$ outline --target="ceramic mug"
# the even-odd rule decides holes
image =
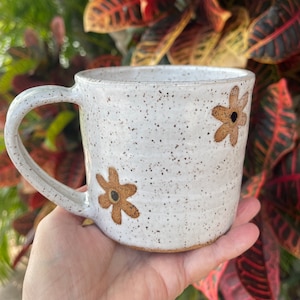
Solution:
[[[240,195],[243,163],[248,131],[250,107],[255,75],[249,71],[240,69],[193,66],[115,67],[82,71],[75,75],[74,87],[44,86],[32,88],[18,95],[12,103],[7,114],[5,130],[5,140],[8,153],[19,171],[40,193],[71,212],[92,219],[107,236],[118,242],[132,247],[149,251],[166,252],[184,251],[211,243],[228,230],[234,220]],[[71,189],[47,175],[31,158],[21,142],[18,129],[23,117],[35,107],[56,102],[70,102],[79,105],[81,130],[85,159],[87,191],[81,192]]]

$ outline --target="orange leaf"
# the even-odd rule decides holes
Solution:
[[[203,279],[193,284],[194,287],[202,292],[208,299],[213,300],[217,300],[219,299],[218,294],[218,286],[221,278],[228,265],[228,261],[220,265],[214,269]]]
[[[224,9],[219,5],[218,0],[205,0],[200,3],[199,9],[202,11],[199,11],[199,15],[200,15],[202,20],[199,21],[203,21],[203,17],[202,19],[203,13],[208,22],[213,28],[217,33],[222,32],[223,29],[227,20],[231,17],[231,12],[227,10]]]
[[[193,11],[191,7],[188,7],[183,13],[175,10],[175,12],[146,30],[142,37],[141,41],[137,46],[132,56],[131,64],[132,66],[143,65],[154,65],[159,63],[162,58],[170,48],[174,41],[184,29],[192,17]]]
[[[140,0],[93,0],[87,3],[84,13],[84,29],[86,32],[90,31],[100,33],[105,33],[119,31],[130,27],[141,26],[147,25],[143,18],[140,8]]]
[[[144,21],[149,22],[153,22],[153,20],[157,19],[157,16],[159,16],[165,11],[170,9],[173,5],[175,1],[176,0],[140,0],[140,7],[142,16]]]

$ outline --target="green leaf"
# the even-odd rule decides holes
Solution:
[[[0,254],[1,252],[0,259],[0,282],[2,282],[6,279],[8,278],[12,271],[10,266],[9,247],[8,239],[6,235],[2,235],[1,237],[0,235]]]
[[[16,75],[22,74],[34,69],[36,65],[36,63],[34,60],[27,58],[23,59],[21,59],[13,62],[9,65],[5,71],[5,72],[0,78],[0,94],[4,94],[8,92],[11,88],[11,84],[13,79]]]
[[[55,151],[56,149],[56,138],[70,122],[75,118],[76,114],[76,113],[72,111],[67,110],[59,113],[51,124],[47,131],[46,136],[45,142],[44,142],[48,149]]]
[[[10,249],[13,245],[17,245],[19,242],[18,236],[16,234],[12,229],[12,221],[25,211],[25,206],[20,200],[18,196],[16,188],[1,188],[0,191],[0,282],[6,281],[11,272],[11,264]]]
[[[190,286],[186,288],[182,294],[175,299],[177,300],[201,300],[208,299],[205,297],[191,285]]]
[[[0,134],[0,153],[2,153],[5,149],[5,144],[3,134]]]

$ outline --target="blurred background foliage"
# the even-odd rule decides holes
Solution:
[[[15,1],[1,0],[0,8],[0,122],[0,281],[5,281],[30,247],[38,222],[53,209],[53,204],[37,192],[20,176],[11,163],[6,153],[3,137],[3,128],[8,105],[17,94],[30,87],[45,84],[72,85],[74,74],[83,69],[120,65],[189,64],[233,66],[247,68],[257,73],[257,82],[254,91],[252,116],[249,139],[245,162],[243,195],[257,196],[262,202],[262,212],[255,220],[262,233],[257,243],[244,255],[213,270],[207,278],[187,288],[178,299],[285,299],[300,299],[300,248],[300,196],[299,192],[300,160],[299,134],[300,66],[300,0],[269,0],[260,2],[247,0],[130,0],[93,0],[53,0]],[[70,104],[62,103],[35,110],[26,116],[20,130],[27,148],[31,155],[47,172],[60,181],[74,188],[84,185],[85,175],[77,108]]]

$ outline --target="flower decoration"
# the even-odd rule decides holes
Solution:
[[[230,142],[232,146],[236,145],[238,138],[238,134],[239,126],[244,126],[247,121],[247,115],[243,111],[248,101],[248,91],[243,95],[241,99],[238,99],[239,91],[239,86],[234,86],[231,91],[229,97],[229,107],[226,107],[219,105],[213,108],[212,113],[213,116],[220,121],[224,123],[219,127],[214,136],[216,142],[220,142],[225,139],[227,135],[230,135]]]
[[[138,209],[131,203],[127,201],[127,198],[135,194],[136,193],[137,187],[133,184],[125,184],[121,185],[119,182],[119,177],[118,173],[115,168],[111,167],[109,169],[109,178],[108,182],[99,174],[95,175],[100,186],[104,189],[105,193],[99,196],[98,200],[101,207],[106,209],[113,205],[112,212],[112,217],[113,221],[117,224],[122,224],[122,218],[121,209],[129,216],[133,218],[138,218],[140,214]]]

